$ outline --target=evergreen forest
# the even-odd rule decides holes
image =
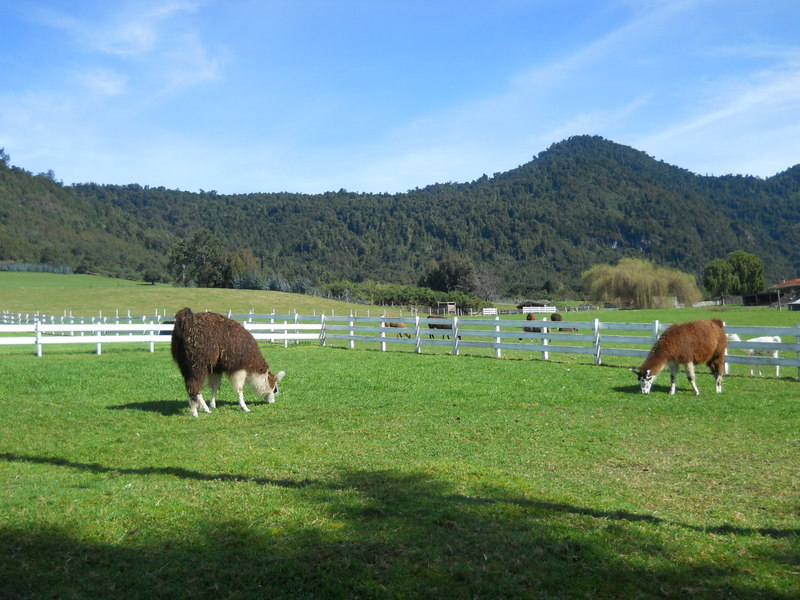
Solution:
[[[800,275],[800,164],[766,179],[746,175],[704,176],[661,162],[640,151],[596,136],[576,136],[555,144],[522,166],[464,183],[437,183],[398,194],[367,194],[342,190],[313,195],[283,192],[225,195],[210,191],[191,192],[139,185],[61,184],[52,172],[35,175],[13,165],[4,151],[0,161],[0,263],[24,263],[71,267],[75,271],[154,281],[178,281],[169,259],[175,247],[206,228],[229,255],[246,256],[262,273],[321,284],[344,281],[417,285],[435,262],[452,256],[471,261],[480,277],[491,282],[494,294],[501,297],[568,296],[584,293],[580,275],[598,263],[617,264],[622,258],[640,258],[699,277],[705,265],[740,249],[763,260],[767,285]]]

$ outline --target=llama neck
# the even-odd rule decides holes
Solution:
[[[649,354],[639,370],[641,371],[645,371],[649,370],[651,375],[654,376],[658,375],[668,361],[666,356],[657,345]]]

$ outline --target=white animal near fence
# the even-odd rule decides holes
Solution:
[[[779,350],[766,347],[757,347],[753,348],[742,348],[750,356],[767,356],[777,360],[779,357]],[[782,344],[782,338],[778,336],[762,336],[748,339],[745,343],[752,344]],[[733,333],[727,334],[728,342],[742,342],[740,335]],[[780,376],[780,364],[776,364],[776,376]],[[757,364],[758,375],[762,377],[761,364]],[[754,370],[752,366],[750,368],[750,375],[754,375]]]

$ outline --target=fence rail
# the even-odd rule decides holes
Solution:
[[[330,346],[342,343],[350,348],[374,346],[385,352],[389,345],[412,346],[415,353],[422,353],[426,347],[445,347],[455,356],[470,349],[490,350],[498,359],[506,352],[517,351],[537,353],[545,360],[557,353],[588,356],[598,365],[613,357],[644,359],[656,338],[670,325],[656,321],[645,323],[602,322],[598,320],[549,322],[546,318],[535,321],[480,317],[425,318],[419,317],[307,316],[245,313],[227,314],[240,322],[260,341],[283,344],[309,342]],[[125,343],[148,344],[151,353],[157,343],[169,343],[172,327],[169,319],[149,317],[113,319],[88,322],[84,319],[64,319],[18,317],[0,313],[0,345],[34,345],[36,356],[42,356],[44,346],[66,344],[95,344],[97,354],[101,354],[103,344]],[[764,366],[797,368],[800,378],[800,324],[790,327],[726,326],[726,332],[735,333],[744,339],[740,342],[729,342],[726,371],[735,363],[759,368]],[[745,337],[780,336],[782,343],[749,342]],[[779,352],[778,357],[754,354],[774,350]]]

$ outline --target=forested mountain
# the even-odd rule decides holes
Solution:
[[[621,257],[636,256],[699,275],[704,265],[739,249],[762,258],[768,283],[800,276],[800,165],[765,180],[748,176],[703,177],[658,161],[637,150],[598,137],[578,136],[553,145],[524,166],[467,183],[436,184],[402,194],[359,194],[343,190],[323,194],[263,193],[224,195],[213,192],[194,193],[135,185],[59,185],[51,175],[34,175],[0,162],[0,261],[45,262],[70,265],[75,269],[136,277],[149,270],[167,277],[167,257],[173,244],[205,226],[230,250],[249,248],[266,271],[323,282],[341,279],[415,283],[432,259],[441,259],[448,251],[472,260],[479,269],[499,277],[505,294],[556,293],[579,286],[580,273],[599,262],[616,263]]]

